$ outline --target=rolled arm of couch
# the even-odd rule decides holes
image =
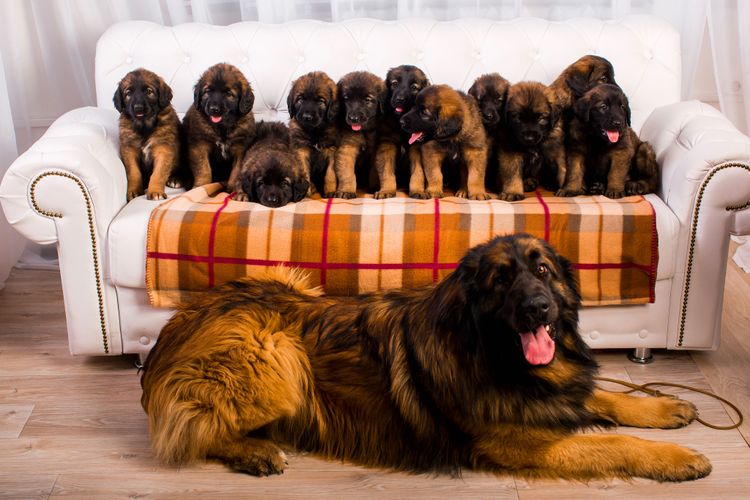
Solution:
[[[89,107],[74,110],[62,116],[51,125],[47,132],[12,164],[0,184],[0,199],[6,218],[21,233],[31,240],[44,244],[57,244],[64,296],[70,350],[74,354],[121,354],[121,344],[116,295],[107,278],[105,240],[110,222],[126,202],[126,179],[124,167],[119,157],[117,113],[113,110]]]
[[[740,132],[721,112],[706,104],[696,101],[688,101],[657,108],[645,122],[640,137],[653,145],[661,168],[661,182],[659,195],[679,219],[681,228],[679,239],[675,244],[676,273],[673,282],[668,347],[678,349],[709,349],[718,348],[729,238],[738,211],[746,209],[750,203],[750,138]]]

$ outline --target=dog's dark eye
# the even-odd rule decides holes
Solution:
[[[606,83],[608,82],[608,78],[605,76],[601,76],[598,81],[601,83]]]
[[[225,95],[227,98],[231,98],[233,97],[233,93],[231,91],[227,91],[226,90]]]
[[[374,102],[374,98],[371,96],[368,96],[364,98],[367,103],[371,103]]]
[[[495,100],[499,103],[502,103],[503,101],[503,97],[499,97]]]
[[[542,263],[538,265],[537,272],[538,276],[543,277],[547,276],[549,272],[549,268],[546,264]]]
[[[623,111],[627,108],[626,107],[625,104],[621,104],[620,107]]]
[[[540,117],[538,120],[538,123],[541,125],[547,125],[548,121],[548,119],[544,117]]]
[[[256,181],[256,186],[262,186],[264,183],[263,179],[259,178]]]
[[[394,88],[398,86],[399,82],[396,80],[392,80],[390,83],[391,87]]]
[[[605,111],[608,109],[608,105],[605,103],[601,103],[596,107],[601,111]]]
[[[291,181],[288,179],[286,178],[282,180],[282,185],[283,187],[287,187],[287,186],[291,185]]]
[[[428,110],[426,109],[422,109],[419,113],[421,117],[426,118],[424,119],[429,119],[431,116]]]
[[[348,101],[349,97],[348,95],[343,95],[343,99],[344,101]]]
[[[153,89],[149,88],[146,88],[145,93],[149,96],[153,95],[154,93]]]
[[[420,89],[419,85],[415,84],[412,84],[411,86],[411,90],[415,92],[419,91]]]

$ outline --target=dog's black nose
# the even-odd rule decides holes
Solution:
[[[549,299],[543,295],[535,295],[528,298],[523,302],[522,306],[527,315],[532,318],[539,319],[549,311],[550,307]]]
[[[133,107],[133,112],[136,113],[141,113],[145,111],[145,106],[142,104],[134,104]]]
[[[622,122],[620,120],[616,120],[616,119],[611,121],[611,126],[614,128],[618,128],[621,126]]]
[[[489,121],[494,119],[495,118],[495,114],[493,113],[484,113],[484,118]]]
[[[314,116],[310,113],[304,113],[301,115],[301,119],[306,122],[310,122],[313,121]]]
[[[217,105],[213,105],[213,104],[208,106],[208,113],[212,115],[219,115],[220,113],[220,107]]]

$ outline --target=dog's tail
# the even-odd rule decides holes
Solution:
[[[657,190],[659,181],[659,168],[653,147],[647,142],[643,141],[638,144],[634,157],[630,175],[630,179],[626,187],[627,194],[643,194],[652,193]]]

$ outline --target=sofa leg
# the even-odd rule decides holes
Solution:
[[[643,364],[647,364],[652,363],[654,359],[650,348],[640,347],[634,349],[628,353],[628,359],[634,363]]]

